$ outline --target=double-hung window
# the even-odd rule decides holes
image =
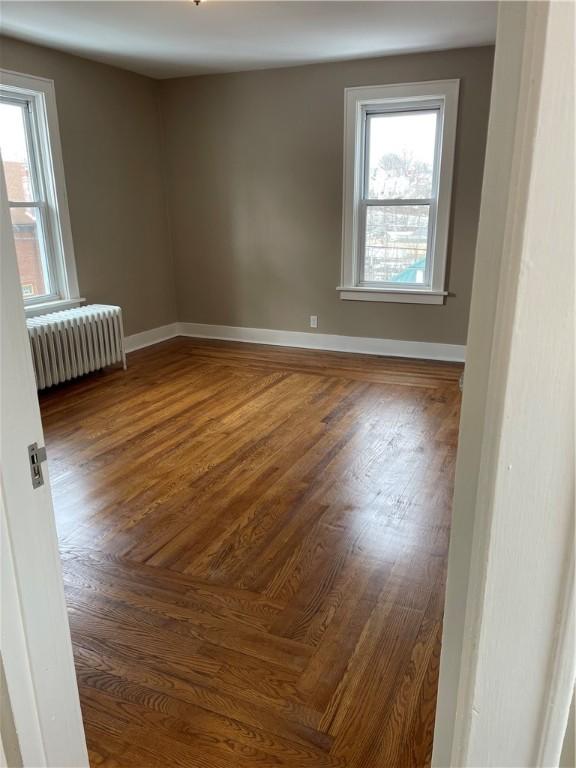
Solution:
[[[23,296],[27,311],[55,309],[80,303],[74,260],[56,111],[53,81],[4,71],[0,71],[0,148]]]
[[[340,296],[345,299],[442,304],[445,297],[445,277],[457,112],[459,80],[442,81],[346,89],[345,100],[344,190],[342,273]]]

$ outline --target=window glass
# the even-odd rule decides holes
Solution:
[[[39,189],[39,168],[36,164],[32,149],[33,141],[32,101],[3,99],[0,103],[0,146],[16,249],[17,259],[23,295],[26,301],[37,300],[58,293],[52,282],[49,267],[49,244],[46,237],[46,223],[45,219],[46,201],[42,200]]]
[[[429,217],[429,206],[369,206],[367,210],[364,271],[364,282],[388,282],[418,284],[423,284],[425,280]]]
[[[438,113],[437,109],[419,110],[415,109],[396,112],[367,113],[365,123],[365,138],[366,156],[363,203],[364,207],[364,227],[361,233],[360,284],[394,283],[422,286],[428,280],[429,232],[431,225],[430,207],[434,196],[436,137]]]
[[[2,156],[8,196],[10,202],[27,202],[34,201],[30,156],[27,138],[25,104],[22,105],[0,102],[0,149]]]
[[[45,253],[45,240],[38,208],[30,207],[11,207],[11,216],[21,283],[24,297],[29,299],[49,295],[49,278]]]
[[[433,193],[433,174],[436,138],[437,111],[411,111],[403,113],[368,114],[366,135],[368,146],[367,186],[366,198],[371,199],[422,199],[431,198]]]

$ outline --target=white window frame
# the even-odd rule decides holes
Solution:
[[[34,207],[40,203],[42,210],[42,224],[47,244],[46,258],[50,275],[50,295],[25,299],[26,315],[33,315],[79,305],[85,300],[80,297],[74,252],[58,120],[54,82],[48,79],[0,69],[0,93],[17,101],[26,101],[29,105],[31,120],[31,150],[35,156],[40,172],[39,186],[42,200],[27,204]],[[18,203],[25,208],[26,203]]]
[[[446,296],[445,281],[458,107],[459,79],[349,88],[345,89],[344,153],[342,260],[341,284],[337,288],[341,299],[389,302],[443,304]],[[429,240],[427,256],[427,276],[424,284],[404,287],[391,283],[374,283],[366,284],[361,281],[365,215],[366,203],[363,199],[365,168],[367,114],[390,112],[427,108],[439,110],[433,186],[433,195],[430,199]],[[384,205],[394,204],[387,200]]]

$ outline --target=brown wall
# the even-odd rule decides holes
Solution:
[[[168,191],[177,279],[178,315],[182,321],[292,330],[309,330],[309,314],[319,315],[319,332],[362,336],[463,344],[466,337],[490,95],[493,48],[489,47],[281,69],[170,80],[161,82],[168,154]],[[336,293],[340,272],[344,87],[461,77],[460,103],[449,258],[449,297],[444,306],[341,301]]]
[[[7,69],[53,79],[55,86],[72,230],[81,293],[88,301],[118,304],[123,307],[125,328],[129,334],[172,322],[177,318],[161,159],[161,125],[158,96],[158,82],[135,74],[42,47],[2,38],[0,42],[0,66]]]
[[[1,38],[0,67],[54,79],[75,250],[81,294],[92,302],[117,303],[123,307],[127,334],[178,321],[308,331],[309,314],[319,315],[319,332],[448,343],[465,344],[489,104],[493,51],[491,47],[251,72],[157,81],[50,49]],[[340,276],[343,102],[344,87],[460,77],[461,89],[449,258],[449,297],[444,306],[341,301],[335,291]]]

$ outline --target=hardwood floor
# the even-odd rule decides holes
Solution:
[[[404,767],[429,765],[434,719],[452,486],[460,402],[458,380],[462,366],[178,338],[130,355],[128,370],[100,373],[47,392],[41,399],[82,707],[92,765],[113,768],[242,768]]]

